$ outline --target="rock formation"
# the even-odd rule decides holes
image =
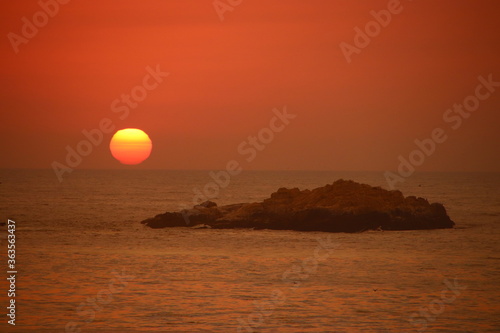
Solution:
[[[448,216],[443,205],[438,203],[430,203],[425,199],[412,196],[404,197],[400,191],[390,191],[352,181],[338,180],[332,184],[311,190],[305,190],[281,188],[262,202],[235,204],[218,207],[214,202],[208,201],[196,206],[192,209],[178,212],[167,212],[140,222],[152,228],[178,227],[231,228],[245,228],[308,231],[345,232],[358,232],[368,230],[406,230],[452,228],[455,224]]]

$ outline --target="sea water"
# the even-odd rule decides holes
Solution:
[[[372,231],[354,234],[260,230],[221,230],[180,228],[150,229],[139,222],[154,215],[192,205],[195,193],[212,180],[208,171],[76,170],[59,183],[52,170],[0,170],[0,222],[16,221],[16,326],[8,325],[9,285],[4,277],[0,284],[1,332],[130,332],[137,331],[184,332],[500,332],[500,173],[419,173],[409,178],[398,187],[404,194],[425,197],[430,201],[443,203],[456,226],[452,229],[409,231]],[[222,188],[212,200],[220,204],[261,201],[281,187],[311,189],[342,178],[388,188],[382,172],[245,171],[231,179],[229,186]],[[3,274],[7,277],[7,227],[3,225],[0,250]]]

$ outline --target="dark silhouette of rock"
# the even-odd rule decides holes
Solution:
[[[284,230],[342,232],[359,232],[367,230],[406,230],[452,228],[455,224],[448,216],[443,205],[438,203],[429,203],[426,199],[413,196],[404,197],[400,191],[390,191],[351,181],[339,180],[331,184],[311,190],[305,190],[281,188],[262,202],[235,204],[218,207],[214,202],[208,201],[195,206],[190,210],[160,214],[140,222],[152,228],[179,227],[190,227],[201,225],[206,228],[246,228]]]

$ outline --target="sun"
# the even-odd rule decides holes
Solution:
[[[110,142],[110,150],[113,157],[123,164],[132,165],[140,164],[149,157],[152,149],[152,143],[148,135],[142,130],[134,128],[127,128],[118,131],[114,134]]]

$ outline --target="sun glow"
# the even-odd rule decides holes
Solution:
[[[148,135],[142,130],[134,128],[128,128],[117,131],[112,138],[110,144],[110,149],[112,156],[123,164],[132,165],[140,164],[149,157],[152,149],[152,143]]]

